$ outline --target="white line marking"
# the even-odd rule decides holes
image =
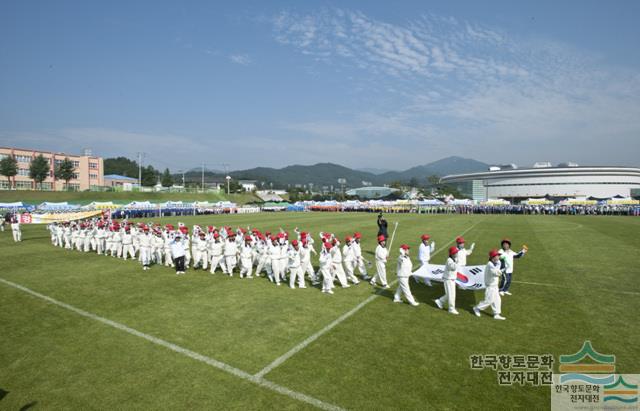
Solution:
[[[139,337],[157,345],[164,347],[193,359],[204,363],[233,375],[239,378],[276,392],[302,402],[307,403],[324,410],[333,410],[331,411],[344,410],[342,408],[277,384],[260,377],[252,375],[244,371],[212,358],[198,353],[142,332],[138,331],[120,323],[105,318],[64,303],[20,285],[4,279],[0,278],[0,282],[55,305],[66,309],[84,317],[97,321],[132,335]]]
[[[376,294],[370,296],[355,307],[332,322],[319,331],[309,337],[275,360],[257,373],[254,376],[261,378],[282,364],[297,353],[312,343],[345,320],[353,315],[381,295],[379,290]],[[434,256],[442,251],[456,240],[452,240],[443,247],[433,253],[432,256]],[[483,220],[480,220],[464,231],[460,236],[464,235],[472,229]],[[398,281],[396,279],[389,285],[393,285]]]
[[[540,283],[534,282],[520,281],[512,280],[512,283],[523,284],[529,285],[542,286],[567,289],[568,288],[575,290],[579,290],[582,288],[567,287],[563,287],[558,284]],[[597,290],[606,292],[615,293],[635,295],[640,295],[640,292],[630,291],[618,290],[614,290],[598,288]]]

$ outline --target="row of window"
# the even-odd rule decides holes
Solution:
[[[535,186],[558,185],[618,185],[640,185],[640,184],[631,182],[567,182],[565,183],[559,182],[557,183],[535,183],[513,184],[487,184],[488,187],[502,187],[525,186]]]

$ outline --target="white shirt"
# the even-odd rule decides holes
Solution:
[[[457,277],[458,264],[453,257],[449,257],[447,260],[445,267],[445,270],[443,274],[443,279],[448,280],[455,280]]]
[[[422,242],[419,247],[418,254],[418,259],[423,265],[429,263],[431,256],[435,249],[435,243],[433,242],[430,244]]]
[[[182,241],[175,240],[171,242],[170,246],[171,254],[174,259],[177,258],[185,256],[185,247]]]
[[[500,262],[495,264],[490,260],[485,267],[484,274],[485,281],[486,287],[499,287],[499,279],[501,275]]]
[[[375,255],[376,261],[386,263],[388,255],[388,250],[384,247],[380,245],[378,245],[375,251]]]

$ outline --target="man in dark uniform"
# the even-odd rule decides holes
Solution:
[[[388,224],[386,220],[383,216],[382,213],[379,213],[377,221],[378,229],[378,236],[383,236],[388,239],[388,232],[387,230]]]

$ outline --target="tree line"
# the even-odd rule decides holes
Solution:
[[[43,182],[50,174],[50,160],[46,158],[42,154],[33,158],[29,166],[29,178],[32,179],[36,188],[41,188]],[[63,180],[67,189],[69,188],[69,181],[75,177],[75,169],[73,161],[65,157],[62,161],[55,165],[54,170],[54,175],[56,179]],[[0,161],[0,174],[6,177],[9,183],[9,188],[15,188],[12,180],[18,173],[18,165],[15,156],[5,156]]]

